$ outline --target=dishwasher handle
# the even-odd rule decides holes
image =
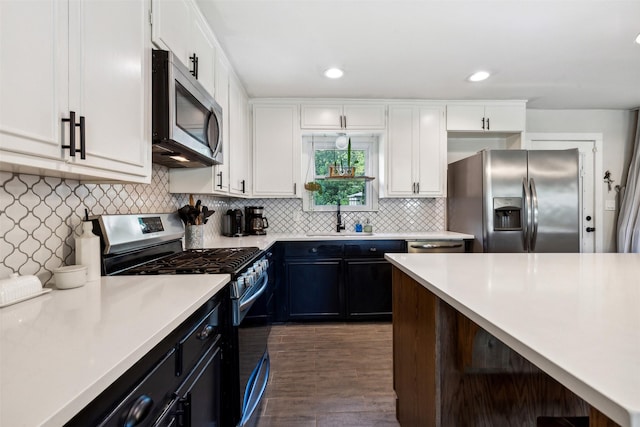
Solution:
[[[408,253],[435,252],[464,252],[464,241],[452,241],[454,242],[438,241],[429,242],[427,241],[421,242],[417,242],[408,242]]]

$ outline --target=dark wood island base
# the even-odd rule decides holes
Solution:
[[[467,318],[399,269],[393,267],[393,378],[396,395],[396,416],[402,427],[517,427],[613,427],[618,425],[572,392]]]

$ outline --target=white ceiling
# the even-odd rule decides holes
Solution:
[[[630,109],[640,106],[640,46],[633,41],[640,32],[640,0],[363,0],[197,0],[250,97],[390,98],[411,99],[527,99],[529,108],[548,109]],[[465,81],[469,75],[480,69],[492,72],[493,76],[487,81],[473,84]],[[321,73],[331,65],[344,68],[345,76],[338,80],[327,80]]]

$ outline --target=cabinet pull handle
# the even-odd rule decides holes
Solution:
[[[490,120],[488,117],[486,120],[487,126],[487,130],[490,130]]]
[[[80,116],[80,121],[79,125],[80,129],[80,156],[82,160],[86,159],[86,152],[85,123],[85,118],[84,116]]]
[[[215,326],[208,324],[197,334],[196,338],[201,341],[204,341],[208,339],[212,334],[215,330]]]
[[[124,421],[122,425],[134,427],[140,425],[150,413],[153,406],[153,401],[150,396],[144,395],[140,395],[134,402],[124,417]]]
[[[74,111],[69,111],[69,118],[63,118],[61,119],[63,123],[69,123],[69,145],[62,145],[61,148],[65,149],[69,148],[69,155],[75,158],[76,154],[76,147],[75,128],[80,126],[80,156],[82,160],[86,159],[85,142],[85,117],[80,115],[80,123],[76,123]]]
[[[294,183],[293,186],[293,195],[296,195],[297,193],[297,183]]]
[[[189,57],[189,58],[193,65],[193,69],[189,72],[197,79],[197,57],[195,53],[193,55]]]
[[[420,193],[419,182],[417,182],[416,185],[416,194],[419,194]]]
[[[222,189],[223,188],[222,181],[222,171],[221,171],[216,175],[219,177],[220,181],[218,185],[217,184],[218,188]]]
[[[195,76],[197,80],[199,77],[199,59],[196,55],[195,62],[195,68],[196,74]]]
[[[312,253],[317,253],[318,251],[318,249],[314,247],[315,248],[313,248],[309,251]]]
[[[244,195],[245,191],[245,180],[243,180],[241,181],[242,187],[242,192]]]
[[[179,406],[177,413],[179,420],[178,425],[183,426],[191,426],[191,392],[188,392],[186,396],[178,400]]]
[[[372,247],[368,249],[370,250],[368,251],[373,252],[377,252],[377,248],[376,247]]]
[[[69,148],[69,155],[75,157],[76,152],[75,139],[75,112],[70,110],[69,118],[62,118],[63,123],[70,122],[69,130],[70,134],[69,135],[69,145],[62,145],[63,149]]]
[[[483,116],[482,121],[482,128],[484,131],[485,127],[485,119]]]
[[[346,115],[341,116],[343,117],[343,125],[344,123],[343,128],[346,129],[347,127],[347,120]]]

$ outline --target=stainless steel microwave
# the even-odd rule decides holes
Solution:
[[[204,167],[222,163],[223,156],[222,151],[222,109],[186,67],[170,52],[162,50],[153,50],[152,95],[152,161],[172,168],[195,167]]]

